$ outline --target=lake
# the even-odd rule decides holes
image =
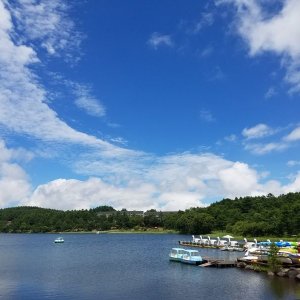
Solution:
[[[172,247],[178,247],[178,240],[190,240],[190,236],[171,234],[62,234],[65,240],[64,244],[53,244],[54,239],[59,235],[47,234],[0,234],[0,299],[112,299],[139,299],[243,299],[247,300],[256,299],[300,299],[300,284],[286,278],[270,277],[264,274],[235,268],[221,269],[196,267],[168,261],[168,253]],[[232,259],[241,254],[225,252],[214,249],[200,249],[201,255],[205,256]]]

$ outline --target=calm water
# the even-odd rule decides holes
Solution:
[[[64,234],[65,244],[53,244],[56,235],[48,234],[0,234],[0,299],[125,299],[231,299],[300,299],[300,285],[288,279],[275,278],[271,279],[266,275],[234,268],[224,269],[204,268],[186,265],[168,261],[168,254],[171,248],[177,246],[178,240],[191,238],[177,235],[107,234]],[[203,256],[232,258],[237,254],[208,249],[199,249]]]

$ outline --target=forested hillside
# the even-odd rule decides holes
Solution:
[[[118,211],[109,206],[100,206],[96,208],[88,210],[80,210],[64,211],[34,207],[20,207],[0,209],[0,232],[49,232],[105,230],[116,229],[124,229],[145,230],[148,228],[161,227],[165,229],[170,229],[178,231],[182,233],[197,234],[205,234],[215,231],[226,231],[235,234],[247,236],[296,235],[300,234],[300,193],[291,193],[276,197],[270,194],[266,196],[237,198],[233,200],[227,199],[211,204],[209,207],[201,208],[191,208],[185,211],[171,212],[160,212],[155,210],[151,210],[144,213],[130,212],[125,209]]]

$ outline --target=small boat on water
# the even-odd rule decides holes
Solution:
[[[172,261],[176,261],[188,264],[199,265],[204,263],[207,262],[207,261],[200,256],[199,251],[191,249],[176,248],[172,248],[171,252],[169,254],[169,259]]]
[[[59,237],[55,239],[54,242],[55,243],[64,243],[64,239],[61,237]]]
[[[169,254],[169,259],[172,261],[177,261],[181,262],[182,257],[184,253],[185,249],[181,248],[172,248],[171,252]]]
[[[195,250],[191,250],[187,249],[188,250],[184,250],[184,253],[182,257],[181,262],[189,264],[198,265],[202,264],[206,262],[208,262],[207,261],[203,259],[200,255],[199,251]]]

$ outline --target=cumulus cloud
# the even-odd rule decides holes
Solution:
[[[219,0],[217,4],[233,4],[236,8],[236,27],[239,34],[245,41],[249,47],[249,52],[251,56],[266,52],[270,52],[282,57],[282,64],[286,69],[286,74],[285,79],[291,86],[290,92],[300,92],[300,17],[299,19],[300,3],[298,0],[288,0],[280,1],[282,4],[280,11],[273,12],[263,6],[263,2],[255,0]]]
[[[173,47],[174,44],[170,35],[166,35],[158,33],[159,32],[155,32],[153,33],[152,33],[147,43],[153,48],[156,50],[160,47],[162,46]]]
[[[0,140],[0,207],[4,207],[16,205],[22,199],[24,199],[30,195],[31,191],[31,186],[28,177],[26,173],[18,164],[14,162],[15,151],[7,148],[3,140]]]
[[[294,179],[285,187],[275,180],[261,181],[266,179],[265,173],[260,173],[246,163],[229,161],[221,157],[208,153],[200,154],[182,153],[153,158],[151,165],[139,161],[134,165],[125,165],[121,166],[127,174],[118,173],[119,178],[106,176],[105,179],[93,176],[86,180],[66,179],[58,179],[39,186],[29,198],[25,200],[22,204],[65,209],[77,209],[94,207],[100,205],[110,205],[118,209],[122,208],[147,210],[153,208],[160,210],[175,210],[208,205],[207,199],[213,199],[217,198],[262,195],[270,193],[277,195],[283,192],[294,191],[298,188],[298,179]],[[90,174],[96,173],[101,174],[102,170],[97,168],[93,170],[89,169]],[[116,174],[118,170],[113,167],[111,172]]]
[[[157,157],[140,157],[140,159],[133,158],[131,163],[127,163],[127,159],[119,160],[118,164],[111,163],[108,159],[105,171],[101,162],[98,166],[94,164],[92,170],[88,165],[85,171],[89,178],[85,180],[60,178],[40,185],[33,189],[27,174],[21,166],[15,162],[15,149],[8,149],[4,142],[0,140],[0,207],[6,207],[12,205],[28,205],[61,209],[85,209],[101,205],[110,205],[118,209],[124,208],[146,210],[153,208],[160,210],[175,210],[208,205],[210,199],[251,195],[261,195],[271,193],[276,195],[285,192],[300,190],[300,175],[295,176],[287,185],[281,185],[279,181],[273,180],[262,182],[266,177],[264,172],[260,173],[246,163],[231,161],[210,153],[191,153],[187,152]]]
[[[300,172],[298,172],[292,181],[292,182],[284,186],[283,185],[282,191],[283,189],[283,193],[295,192],[299,192],[300,190]]]

